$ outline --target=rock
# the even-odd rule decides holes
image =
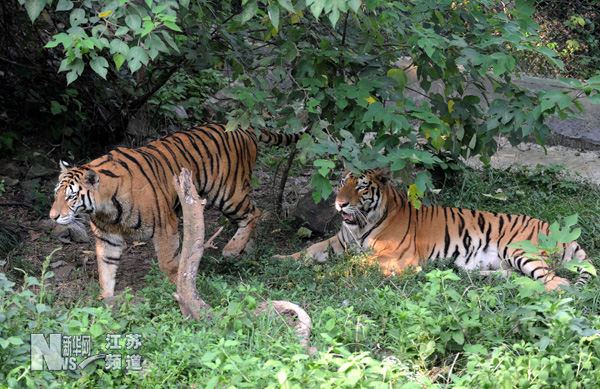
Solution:
[[[62,242],[67,244],[72,242],[79,243],[85,243],[89,242],[89,238],[86,231],[84,227],[81,227],[73,225],[66,225],[56,224],[55,228],[51,235],[54,238]]]
[[[55,228],[56,224],[54,221],[49,218],[41,219],[38,225],[38,228],[45,231],[53,230]]]
[[[51,169],[39,164],[34,164],[29,170],[27,173],[27,178],[33,178],[42,177],[53,176],[57,175],[57,171],[55,169]]]
[[[86,228],[71,228],[73,227],[69,228],[69,229],[71,240],[77,243],[85,243],[89,242],[89,238],[85,229]]]
[[[28,191],[32,190],[35,186],[40,184],[40,180],[39,178],[36,178],[20,182],[20,186],[27,191]]]
[[[315,205],[312,193],[308,193],[300,199],[293,213],[295,219],[294,223],[299,227],[305,227],[312,231],[315,235],[330,235],[338,231],[342,222],[342,218],[336,210],[334,206],[335,198],[335,194],[330,195],[328,199],[322,201]]]
[[[0,162],[0,176],[4,176],[14,178],[19,177],[21,174],[21,168],[20,168],[15,164],[11,162],[5,161],[7,160],[3,160],[1,161]]]
[[[188,117],[187,113],[184,107],[180,105],[176,105],[178,106],[172,106],[170,107],[174,110],[173,111],[177,117],[183,119],[187,119]]]
[[[5,176],[1,176],[0,174],[0,182],[3,182],[4,187],[7,188],[13,187],[17,185],[19,182],[19,180],[14,178],[12,178]]]
[[[56,224],[52,233],[51,234],[52,238],[59,239],[63,238],[68,239],[70,235],[68,227],[66,225]]]
[[[63,282],[69,280],[70,273],[74,270],[74,266],[68,265],[65,266],[61,266],[54,270],[54,277],[56,280],[63,281]]]
[[[50,266],[52,269],[56,269],[58,267],[67,265],[67,264],[64,260],[60,260],[56,262],[50,264]]]

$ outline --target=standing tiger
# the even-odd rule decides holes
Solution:
[[[437,206],[423,207],[417,210],[408,201],[405,194],[389,184],[389,171],[370,170],[358,176],[349,171],[344,172],[335,204],[336,210],[340,212],[343,220],[341,230],[333,237],[308,248],[305,252],[321,263],[327,259],[329,247],[338,255],[351,246],[373,250],[370,261],[378,261],[384,275],[401,272],[407,266],[419,266],[419,260],[430,260],[442,258],[453,258],[456,264],[468,270],[481,269],[488,274],[500,270],[506,270],[509,266],[536,280],[542,280],[547,290],[556,289],[560,284],[568,285],[568,281],[556,276],[545,261],[526,258],[522,249],[508,248],[508,244],[526,240],[537,242],[539,232],[548,235],[550,225],[546,222],[526,216]],[[575,242],[562,245],[564,262],[574,258],[591,263],[583,249]],[[579,267],[579,278],[575,284],[586,284],[591,274]],[[291,255],[295,259],[300,258],[302,251]]]
[[[60,224],[76,223],[78,214],[86,213],[90,215],[91,227],[96,239],[96,251],[100,285],[103,298],[114,295],[115,278],[126,237],[142,240],[153,240],[161,270],[168,275],[170,281],[175,283],[178,267],[177,257],[179,246],[178,221],[174,208],[178,199],[172,180],[184,167],[192,173],[199,195],[204,196],[238,227],[237,232],[223,250],[223,257],[237,257],[245,248],[253,236],[256,224],[261,213],[250,201],[249,194],[252,172],[257,156],[257,138],[252,128],[226,132],[223,125],[211,124],[189,128],[135,149],[119,148],[101,157],[79,167],[70,168],[68,164],[61,161],[61,173],[55,191],[55,199],[49,217]],[[297,141],[300,135],[281,135],[262,130],[259,139],[268,145],[288,145]]]

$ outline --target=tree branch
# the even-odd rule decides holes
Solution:
[[[183,213],[183,240],[179,263],[177,282],[177,292],[172,294],[178,302],[182,313],[185,317],[200,320],[202,313],[209,311],[211,307],[200,297],[196,288],[196,280],[198,268],[205,248],[213,242],[214,238],[221,232],[221,228],[204,244],[205,228],[203,214],[206,200],[200,200],[192,181],[191,173],[187,169],[183,168],[179,177],[174,176],[173,180],[181,205]],[[294,329],[300,338],[299,343],[306,347],[311,355],[315,353],[315,349],[309,347],[310,330],[312,329],[312,322],[309,315],[298,305],[285,301],[269,301],[258,304],[253,316],[264,312],[273,315],[277,314],[284,319],[286,323]]]

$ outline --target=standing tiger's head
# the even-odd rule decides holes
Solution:
[[[370,224],[376,223],[385,213],[387,192],[385,188],[389,180],[389,170],[368,170],[358,176],[347,170],[344,174],[339,185],[339,191],[335,201],[335,207],[337,211],[341,213],[344,225],[348,227],[357,227],[361,229]]]
[[[84,167],[80,168],[71,168],[65,161],[60,162],[61,171],[58,184],[55,189],[55,199],[49,215],[50,218],[60,224],[68,224],[77,223],[77,215],[84,213],[93,213],[95,209],[94,193],[97,192],[99,184],[99,175],[94,171]]]

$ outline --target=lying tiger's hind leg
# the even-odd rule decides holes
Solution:
[[[176,213],[172,212],[168,217],[170,217],[165,227],[161,229],[157,227],[153,240],[158,259],[160,270],[166,275],[167,275],[170,282],[176,283],[179,263],[180,246]]]
[[[257,208],[249,201],[249,197],[246,197],[247,205],[246,207],[242,207],[245,211],[244,213],[238,212],[240,213],[229,214],[224,210],[225,215],[236,224],[238,228],[235,234],[224,248],[222,253],[223,257],[238,257],[244,250],[248,250],[253,246],[256,233],[256,225],[261,215],[261,211]]]
[[[122,252],[125,246],[124,238],[120,235],[100,233],[92,224],[92,230],[94,231],[96,238],[96,252],[99,277],[99,281],[102,291],[102,298],[110,297],[114,295],[116,273],[119,265]]]
[[[345,252],[345,246],[341,244],[338,234],[324,241],[316,243],[304,250],[293,254],[287,255],[275,255],[272,257],[281,259],[292,258],[296,260],[300,259],[302,255],[306,255],[307,257],[311,257],[319,263],[323,263],[326,262],[329,256],[329,249],[331,248],[335,254],[341,254]]]
[[[594,267],[587,254],[579,245],[575,240],[565,246],[563,258],[563,262],[568,262],[574,259],[577,259],[578,263],[587,262],[593,269]],[[574,285],[586,285],[591,277],[593,277],[591,273],[590,273],[582,267],[579,267],[578,270],[579,276]]]
[[[525,275],[530,277],[533,279],[542,281],[545,287],[546,291],[557,289],[561,285],[567,286],[570,284],[568,280],[557,276],[555,274],[550,268],[548,264],[545,260],[538,260],[525,257],[523,250],[516,249],[511,253],[509,255],[508,261],[512,267],[518,270]]]

